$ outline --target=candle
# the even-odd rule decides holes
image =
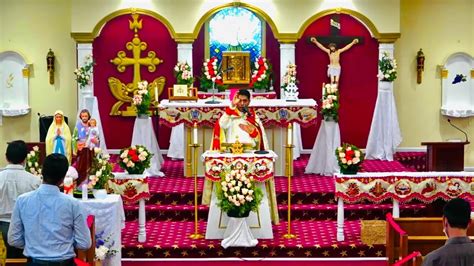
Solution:
[[[288,125],[287,139],[287,143],[288,145],[292,145],[292,125],[290,122]]]
[[[197,124],[195,121],[193,128],[193,144],[198,144],[198,133],[197,128]]]
[[[155,98],[155,102],[159,103],[158,102],[158,90],[156,85],[155,83],[154,90]]]
[[[324,98],[325,92],[325,83],[323,83],[322,88],[322,98]]]
[[[87,200],[88,198],[88,185],[86,184],[82,184],[81,188],[82,194],[82,200]]]

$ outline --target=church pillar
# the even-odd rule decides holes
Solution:
[[[186,146],[186,141],[184,129],[184,124],[180,124],[180,125],[173,127],[171,132],[169,149],[168,150],[168,157],[176,159],[183,159],[185,150],[188,151],[186,155],[191,156],[190,149],[186,149],[185,144]],[[193,66],[192,47],[192,43],[178,43],[177,48],[177,60],[180,62],[187,62],[192,68]]]
[[[290,63],[295,63],[295,43],[281,43],[280,46],[280,84],[282,84],[283,78],[286,72],[287,65]],[[293,125],[293,133],[294,145],[295,147],[293,153],[293,159],[299,158],[302,150],[301,129],[299,124],[295,123]],[[284,100],[284,94],[283,89],[280,88],[280,98]]]
[[[85,63],[85,59],[88,55],[92,55],[93,50],[92,43],[78,43],[77,46],[77,59],[76,57],[77,64],[77,68],[78,68],[82,67]],[[86,104],[85,103],[85,99],[86,97],[90,97],[94,95],[93,87],[93,83],[90,84],[92,85],[87,85],[83,88],[82,89],[78,89],[78,103],[79,109],[84,108],[85,108]],[[77,87],[80,88],[78,83]],[[93,81],[93,77],[91,77],[92,79]]]
[[[280,45],[280,84],[282,84],[283,78],[286,72],[287,65],[290,63],[295,63],[295,44],[293,43],[285,43]],[[280,89],[280,98],[282,99],[284,98],[284,94],[282,89]]]

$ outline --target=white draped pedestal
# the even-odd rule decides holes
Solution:
[[[110,194],[104,199],[96,199],[80,200],[81,204],[87,215],[95,215],[95,222],[96,234],[103,232],[103,238],[109,238],[107,245],[113,243],[110,249],[117,251],[115,255],[108,258],[104,261],[102,265],[115,266],[121,265],[121,251],[122,247],[121,242],[121,231],[125,226],[125,218],[122,200],[120,195]]]
[[[168,151],[167,156],[174,159],[184,159],[184,153],[185,149],[184,145],[185,141],[184,128],[184,124],[179,124],[181,125],[174,126],[172,129],[170,138],[170,142]]]
[[[142,145],[146,147],[150,152],[154,154],[151,160],[151,166],[146,171],[146,176],[165,176],[160,170],[162,164],[164,160],[157,142],[157,138],[154,131],[151,118],[141,118],[137,117],[135,121],[134,126],[133,132],[132,141],[131,145]]]
[[[230,217],[224,234],[224,238],[221,243],[221,246],[225,249],[229,247],[253,247],[258,244],[258,240],[254,238],[254,237],[247,223],[247,217],[239,218]]]
[[[393,91],[393,82],[385,82],[381,81],[379,84],[378,94],[374,113],[366,148],[366,159],[376,159],[393,161],[393,156],[397,147],[401,143],[402,139],[398,121],[397,113]]]
[[[271,217],[269,205],[269,198],[265,184],[257,181],[256,186],[260,188],[263,192],[263,198],[260,204],[259,211],[257,212],[250,212],[250,216],[246,218],[247,225],[250,229],[253,237],[260,239],[273,239],[273,234],[272,230]],[[225,238],[225,233],[229,224],[230,219],[217,205],[216,186],[220,185],[220,183],[216,183],[213,187],[212,195],[210,204],[205,239],[221,239]]]
[[[335,149],[341,145],[340,131],[339,127],[338,122],[321,120],[322,122],[307,165],[304,173],[311,173],[325,175],[331,175],[337,172],[339,172],[339,168],[335,154]]]

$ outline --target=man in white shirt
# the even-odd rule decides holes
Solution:
[[[17,198],[22,194],[36,189],[40,186],[41,182],[40,178],[33,175],[25,170],[24,164],[28,151],[26,143],[20,139],[9,143],[6,152],[6,158],[9,164],[5,168],[0,170],[0,228],[4,241],[7,246],[7,258],[15,258],[22,257],[22,250],[9,246],[8,243],[7,236],[13,209]]]

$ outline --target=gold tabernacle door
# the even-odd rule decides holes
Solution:
[[[249,84],[251,75],[250,70],[250,51],[223,51],[222,54],[223,62],[222,60],[223,80],[223,84]]]

